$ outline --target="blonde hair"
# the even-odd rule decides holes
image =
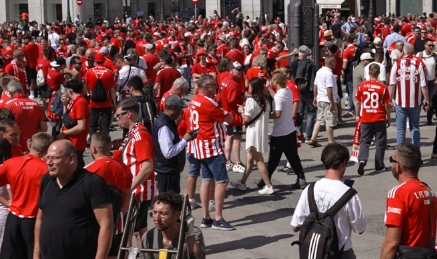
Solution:
[[[276,69],[273,73],[273,75],[272,79],[275,84],[281,86],[281,88],[284,88],[287,82],[287,78],[286,74],[283,70],[279,68],[280,69]]]
[[[263,55],[259,55],[255,57],[254,58],[252,62],[252,67],[260,67],[264,69],[267,67],[267,58]]]
[[[31,149],[32,149],[38,152],[43,153],[47,152],[47,151],[49,147],[53,142],[54,141],[53,137],[49,134],[44,132],[40,132],[33,135],[31,141]]]

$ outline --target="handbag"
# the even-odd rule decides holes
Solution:
[[[431,235],[430,246],[428,247],[412,247],[404,245],[400,245],[398,248],[397,253],[397,258],[402,259],[436,259],[437,257],[435,249],[435,238]],[[433,210],[434,205],[433,200],[433,194],[431,190],[429,188],[427,184],[422,182],[427,188],[428,193],[430,198],[430,216],[431,234],[434,226],[433,221]]]
[[[62,122],[67,129],[70,129],[76,126],[78,122],[73,119],[71,117],[68,113],[69,112],[67,112],[62,115]]]

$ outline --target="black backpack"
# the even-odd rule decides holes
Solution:
[[[103,102],[107,100],[108,98],[108,93],[107,93],[102,81],[100,77],[99,78],[93,69],[94,74],[96,75],[97,79],[96,83],[94,85],[90,98],[95,102]]]
[[[357,193],[355,189],[351,188],[331,207],[324,213],[320,213],[317,208],[314,197],[314,190],[315,182],[308,187],[308,200],[310,209],[310,213],[307,217],[300,229],[299,242],[299,253],[301,259],[307,258],[316,259],[340,259],[342,256],[344,246],[340,250],[338,244],[338,239],[336,227],[333,217],[353,196]]]

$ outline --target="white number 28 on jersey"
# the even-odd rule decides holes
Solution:
[[[378,93],[374,92],[365,92],[363,93],[366,97],[366,98],[364,102],[363,107],[366,109],[377,109],[379,104],[379,97]]]

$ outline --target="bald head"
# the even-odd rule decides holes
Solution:
[[[60,140],[57,140],[52,143],[49,148],[49,151],[54,151],[62,155],[71,154],[75,156],[77,159],[77,152],[72,142],[68,140],[64,139]]]

